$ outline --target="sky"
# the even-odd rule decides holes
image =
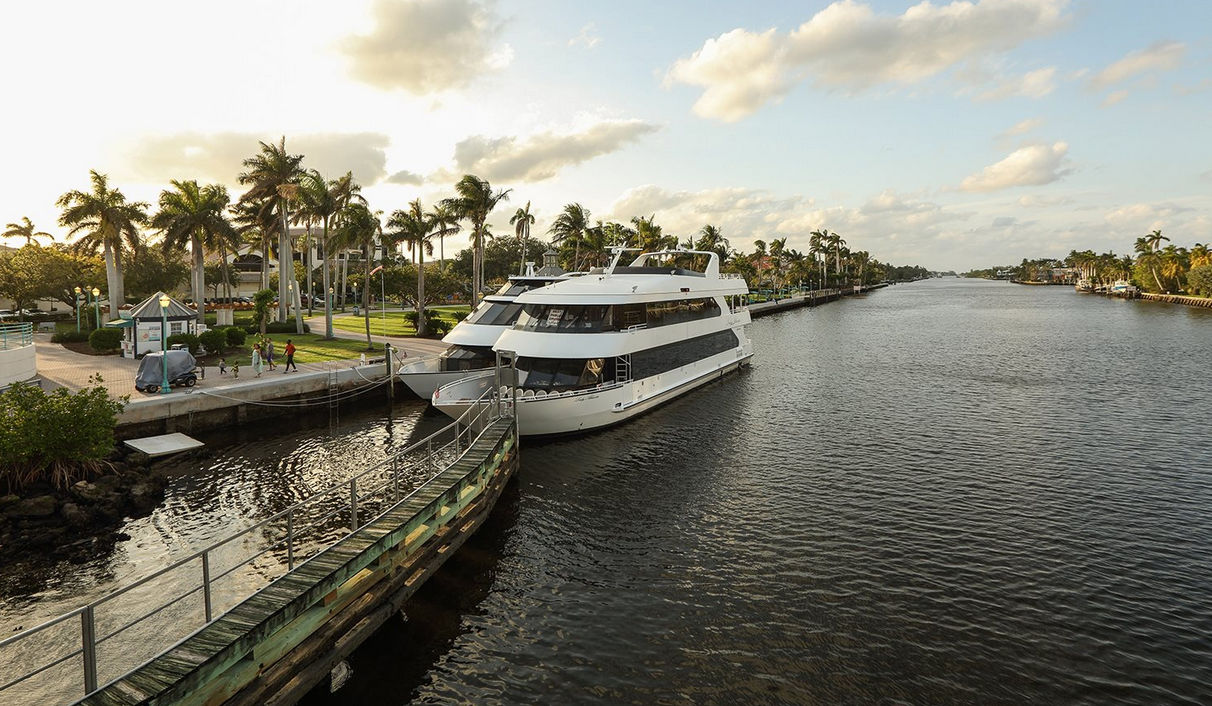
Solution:
[[[529,201],[540,237],[567,203],[580,202],[596,219],[625,221],[646,215],[682,239],[713,223],[737,249],[751,250],[754,239],[787,238],[787,247],[807,251],[810,231],[827,228],[881,261],[958,271],[1087,249],[1130,253],[1134,239],[1158,228],[1180,246],[1212,240],[1212,4],[1203,1],[1019,0],[938,3],[844,0],[840,2],[562,2],[530,0],[348,0],[342,3],[213,0],[204,4],[154,1],[43,2],[0,4],[0,92],[6,103],[0,139],[0,224],[28,216],[38,228],[61,237],[55,200],[67,190],[87,189],[90,168],[106,174],[129,198],[154,204],[172,179],[226,184],[237,199],[242,160],[284,135],[288,149],[332,179],[352,170],[373,208],[389,214],[419,197],[426,207],[449,195],[461,174],[474,173],[512,192],[490,220],[497,235],[510,234],[509,216]]]

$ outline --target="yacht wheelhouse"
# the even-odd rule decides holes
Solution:
[[[719,256],[713,252],[675,250],[641,254],[630,266],[617,265],[623,250],[618,249],[609,268],[521,294],[515,302],[523,308],[515,325],[500,336],[493,348],[516,356],[519,420],[522,434],[543,435],[585,431],[622,422],[742,366],[752,357],[752,347],[744,329],[751,317],[742,302],[749,289],[740,276],[719,273]],[[496,383],[490,373],[438,388],[433,397],[434,406],[455,417]],[[683,265],[705,264],[701,272]],[[512,400],[512,391],[505,390],[506,403]]]

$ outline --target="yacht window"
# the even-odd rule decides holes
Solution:
[[[732,330],[726,330],[638,352],[632,354],[633,379],[640,379],[663,373],[726,351],[739,346],[739,341]]]
[[[506,325],[514,323],[523,306],[515,303],[487,302],[475,310],[466,320],[468,323],[484,325]]]
[[[441,371],[475,370],[495,365],[495,354],[490,347],[472,347],[456,346],[442,354]]]
[[[589,388],[613,380],[614,369],[608,369],[603,358],[582,359],[519,358],[517,367],[527,373],[522,384],[523,389],[565,390]]]
[[[524,308],[525,313],[519,320],[519,329],[542,332],[579,333],[590,333],[614,330],[612,320],[612,307],[605,305],[528,305]]]

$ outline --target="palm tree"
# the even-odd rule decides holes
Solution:
[[[530,227],[535,223],[535,219],[534,215],[530,213],[531,202],[529,200],[524,208],[518,208],[514,215],[510,219],[510,224],[514,225],[516,238],[522,243],[522,254],[519,269],[519,275],[525,274],[524,270],[526,258],[526,245],[530,235]]]
[[[304,174],[300,181],[300,188],[298,193],[300,204],[298,213],[301,217],[320,222],[322,229],[318,245],[322,270],[322,291],[325,303],[325,339],[334,339],[332,319],[332,298],[328,293],[331,286],[330,279],[329,256],[332,246],[329,230],[333,219],[340,210],[340,196],[335,187],[336,183],[327,181],[317,170],[310,170]],[[309,261],[309,272],[312,265]]]
[[[456,196],[442,201],[440,206],[447,208],[458,218],[470,221],[472,228],[473,263],[473,279],[470,305],[474,309],[479,300],[480,291],[483,286],[483,251],[484,239],[487,233],[486,222],[491,211],[502,201],[507,201],[512,189],[493,191],[489,182],[474,175],[466,174],[455,186]]]
[[[574,258],[571,271],[580,271],[580,246],[586,231],[590,227],[590,211],[577,202],[566,205],[563,211],[553,222],[547,233],[553,236],[552,243],[565,243],[572,242],[574,246]]]
[[[1161,235],[1161,231],[1155,230],[1148,236],[1137,238],[1135,242],[1135,250],[1138,254],[1137,262],[1144,264],[1150,269],[1158,288],[1158,292],[1166,291],[1160,280],[1157,269],[1157,258],[1155,251],[1162,240],[1170,240]]]
[[[703,251],[714,251],[719,255],[721,263],[728,258],[730,247],[729,241],[723,236],[721,231],[718,227],[708,224],[703,226],[699,233],[699,237],[695,244],[695,249]]]
[[[445,270],[444,247],[444,238],[461,230],[457,215],[446,205],[439,203],[430,212],[434,220],[439,240],[439,269]]]
[[[55,202],[63,211],[59,220],[61,226],[69,228],[68,238],[81,233],[82,238],[73,245],[77,251],[95,253],[99,248],[104,252],[111,316],[126,302],[123,280],[122,249],[124,240],[133,248],[139,244],[137,227],[147,221],[147,204],[142,202],[128,202],[120,190],[109,187],[107,176],[90,169],[91,192],[71,191],[64,194]]]
[[[841,259],[841,253],[842,247],[848,243],[837,233],[829,233],[826,229],[826,240],[828,245],[834,249],[835,257],[835,274],[840,278],[842,274]]]
[[[432,239],[441,231],[433,213],[425,214],[419,198],[409,204],[409,209],[405,211],[400,210],[394,211],[387,224],[388,228],[393,230],[393,239],[409,243],[419,253],[418,266],[418,291],[416,312],[417,316],[417,336],[426,336],[425,310],[424,257],[427,250],[431,256],[433,252]]]
[[[633,217],[631,222],[635,227],[635,235],[638,246],[643,252],[659,251],[670,245],[669,240],[673,240],[672,246],[676,246],[676,236],[667,237],[663,235],[662,226],[655,224],[655,214],[649,217]]]
[[[6,225],[6,230],[3,234],[3,238],[16,237],[25,237],[27,245],[32,243],[34,238],[39,237],[45,237],[50,240],[53,240],[53,236],[48,233],[40,231],[36,231],[35,227],[28,217],[22,217],[22,224],[10,223]]]
[[[371,253],[376,237],[383,235],[380,220],[381,211],[372,211],[363,202],[355,201],[346,205],[339,215],[340,224],[333,237],[334,249],[343,249],[356,248],[361,252],[364,265],[362,295],[362,306],[364,317],[368,351],[373,349],[369,321],[369,277]]]
[[[204,324],[205,273],[204,251],[208,249],[213,251],[223,249],[223,244],[236,238],[236,231],[226,213],[230,201],[226,187],[216,184],[200,187],[196,180],[180,181],[172,180],[173,190],[163,190],[159,200],[159,211],[151,220],[151,225],[164,235],[162,246],[165,252],[182,248],[188,243],[192,254],[192,286],[198,324]]]
[[[288,229],[289,203],[304,172],[301,164],[304,156],[287,154],[284,137],[275,145],[259,141],[260,153],[242,161],[246,171],[238,175],[238,182],[243,185],[251,185],[248,191],[240,198],[240,202],[254,202],[260,205],[261,211],[276,210],[281,226],[278,242],[279,282],[279,319],[285,321],[288,301],[287,270],[293,271],[293,250],[290,245]]]

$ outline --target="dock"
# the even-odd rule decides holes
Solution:
[[[181,433],[168,434],[127,440],[125,444],[129,447],[145,454],[149,457],[154,458],[191,450],[205,446],[199,441]]]
[[[487,394],[458,420],[348,480],[239,531],[84,606],[0,642],[0,702],[108,706],[155,704],[291,704],[330,675],[330,671],[404,604],[484,522],[519,465],[518,428],[510,406]],[[156,588],[167,579],[171,588]]]
[[[795,294],[786,298],[769,301],[753,303],[748,306],[751,317],[756,318],[795,308],[816,306],[837,300],[843,297],[861,294],[888,286],[882,283],[874,285],[858,285],[847,287],[816,290]]]

